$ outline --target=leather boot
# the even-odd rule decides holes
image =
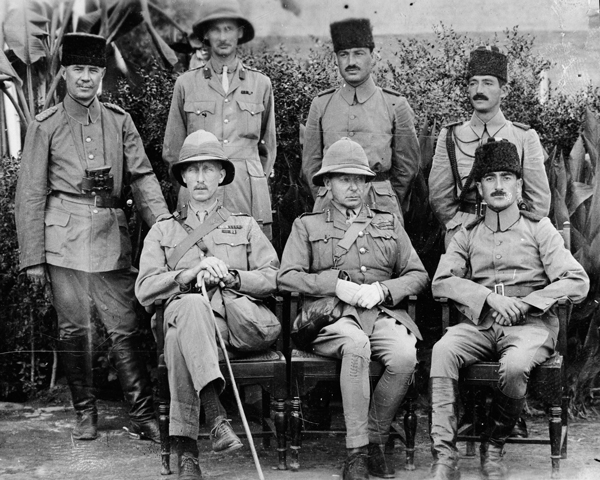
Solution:
[[[93,386],[92,353],[88,345],[88,339],[84,336],[77,336],[58,340],[57,345],[61,362],[71,393],[73,405],[77,416],[76,425],[72,433],[72,438],[80,440],[93,440],[97,438],[97,427],[98,417],[94,387]]]
[[[431,377],[429,384],[429,388],[431,399],[431,431],[430,435],[432,443],[431,449],[434,460],[431,471],[431,478],[437,480],[460,480],[460,474],[458,467],[459,454],[456,445],[458,418],[458,381],[447,377]]]
[[[512,438],[528,438],[528,428],[525,419],[521,416],[520,416],[517,421],[510,436]]]
[[[365,447],[361,447],[360,449],[351,449],[344,464],[342,480],[369,480],[367,453]]]
[[[387,461],[384,451],[385,445],[381,445],[372,443],[369,443],[368,448],[368,469],[369,475],[382,478],[395,478],[395,470],[391,462]]]
[[[212,447],[214,453],[223,454],[231,452],[240,448],[243,446],[242,442],[233,430],[228,419],[222,416],[218,416],[215,421],[213,428],[211,429],[210,436]]]
[[[178,436],[172,437],[175,451],[177,455],[178,475],[177,480],[202,480],[202,475],[199,463],[199,452],[196,440],[188,437]]]
[[[507,438],[511,433],[525,404],[525,397],[518,399],[511,398],[503,394],[500,390],[496,388],[493,397],[492,404],[488,418],[486,429],[482,435],[482,441],[480,449],[481,461],[481,471],[484,478],[491,480],[502,480],[506,479],[507,473],[507,469],[503,462],[503,447]]]
[[[151,387],[146,369],[136,353],[136,340],[130,337],[119,341],[119,343],[114,345],[110,353],[110,358],[117,372],[123,393],[130,406],[129,412],[131,432],[138,435],[143,439],[147,439],[160,444],[160,432],[156,418],[154,407]]]

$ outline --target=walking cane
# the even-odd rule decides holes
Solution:
[[[246,434],[249,442],[251,451],[255,465],[258,474],[259,480],[265,480],[257,454],[251,433],[243,408],[229,359],[224,341],[220,332],[214,315],[210,306],[210,302],[206,288],[204,278],[202,278],[201,283],[202,292],[209,305],[210,314],[214,323],[221,349],[223,353],[230,377],[236,401],[244,428]]]

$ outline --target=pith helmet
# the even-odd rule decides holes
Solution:
[[[351,140],[347,137],[343,137],[330,146],[324,155],[321,168],[312,178],[313,184],[317,186],[323,186],[323,176],[332,173],[342,173],[360,175],[364,175],[367,182],[377,175],[370,169],[367,157],[362,147],[357,143]]]
[[[76,65],[87,65],[101,67],[106,67],[106,41],[104,37],[97,35],[85,33],[71,33],[64,35],[62,44],[61,65],[65,66]]]
[[[221,144],[215,135],[209,132],[202,130],[197,130],[186,137],[180,152],[178,161],[171,165],[172,173],[180,184],[185,187],[181,172],[186,165],[193,162],[210,161],[219,161],[225,170],[226,174],[224,179],[220,184],[221,186],[229,184],[232,182],[235,176],[235,169],[234,165],[225,155]]]
[[[250,21],[245,18],[241,11],[239,4],[237,0],[202,0],[199,7],[200,11],[200,18],[192,27],[194,32],[200,40],[204,39],[207,30],[211,22],[217,20],[232,19],[238,21],[243,28],[243,36],[238,40],[238,45],[251,41],[254,37],[254,29]]]
[[[476,181],[480,181],[484,176],[492,172],[498,172],[502,171],[514,173],[518,178],[521,178],[521,162],[516,146],[506,139],[490,137],[487,142],[479,146],[475,152],[475,158],[473,168],[473,177]]]

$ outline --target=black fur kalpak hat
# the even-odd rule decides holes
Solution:
[[[473,178],[477,183],[486,175],[492,172],[504,171],[513,173],[520,179],[522,170],[520,158],[516,146],[506,139],[490,137],[487,142],[479,146],[475,152],[475,158],[473,168]]]
[[[490,75],[496,77],[500,80],[506,82],[508,78],[508,64],[507,57],[495,46],[480,46],[471,52],[467,70],[467,79],[476,76]]]
[[[70,33],[64,35],[63,39],[62,48],[61,64],[64,66],[77,65],[90,65],[100,67],[106,67],[106,40],[102,36],[84,33]]]
[[[334,52],[355,48],[368,48],[372,50],[375,46],[373,37],[371,24],[369,19],[352,18],[330,24],[330,30]]]

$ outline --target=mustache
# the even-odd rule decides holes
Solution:
[[[490,99],[486,96],[482,94],[475,94],[472,98],[472,100],[488,100]]]
[[[497,190],[491,193],[492,198],[493,197],[502,197],[506,196],[506,193],[504,191],[500,190]]]
[[[359,70],[359,67],[355,65],[350,65],[345,68],[345,71],[355,70]]]

